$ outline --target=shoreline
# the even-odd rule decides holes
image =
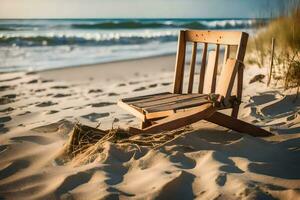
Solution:
[[[90,81],[94,80],[98,81],[102,80],[106,81],[113,80],[124,80],[124,81],[137,76],[138,75],[145,75],[158,73],[165,72],[174,72],[175,61],[176,55],[172,54],[168,55],[155,56],[143,58],[131,59],[111,62],[77,66],[41,71],[35,72],[43,78],[56,80],[71,81],[84,81],[88,80]],[[124,74],[123,69],[126,69],[126,77]],[[68,76],[64,75],[68,73]]]

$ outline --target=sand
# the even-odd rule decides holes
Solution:
[[[274,136],[263,138],[257,138],[222,128],[207,122],[196,123],[183,135],[157,149],[153,149],[145,147],[137,148],[130,144],[127,148],[106,141],[103,151],[91,162],[86,164],[75,164],[71,162],[62,162],[59,158],[69,137],[74,124],[78,121],[83,124],[104,129],[115,127],[137,126],[140,122],[116,105],[118,98],[171,91],[175,58],[174,55],[134,60],[33,73],[18,72],[14,73],[0,74],[0,198],[17,199],[169,199],[300,199],[300,100],[294,102],[294,90],[286,91],[279,87],[272,86],[268,88],[264,82],[249,83],[250,79],[260,73],[266,74],[266,69],[259,69],[254,66],[247,66],[245,73],[243,101],[240,112],[239,118],[273,132]]]

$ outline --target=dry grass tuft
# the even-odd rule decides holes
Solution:
[[[75,163],[80,164],[86,164],[94,161],[104,149],[107,142],[113,143],[119,146],[133,146],[140,151],[140,147],[147,147],[151,149],[157,149],[191,130],[188,126],[183,128],[171,131],[162,132],[157,134],[138,134],[129,133],[127,130],[118,128],[117,129],[103,130],[87,126],[78,123],[74,125],[73,131],[71,131],[69,140],[66,144],[64,149],[64,157],[68,157],[68,159]]]

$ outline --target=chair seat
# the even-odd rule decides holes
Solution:
[[[120,99],[120,103],[121,102],[145,115],[147,119],[162,117],[170,115],[178,110],[185,109],[202,105],[210,102],[209,95],[205,94],[184,94],[164,93],[158,93],[160,94],[149,95],[137,97]]]

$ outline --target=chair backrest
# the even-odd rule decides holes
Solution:
[[[242,75],[243,71],[235,68],[243,68],[242,63],[244,59],[248,37],[248,34],[244,32],[234,31],[219,31],[197,30],[183,30],[179,32],[178,45],[175,68],[174,88],[172,92],[180,94],[185,92],[183,92],[186,50],[186,46],[188,43],[192,43],[192,47],[189,76],[187,93],[193,93],[197,48],[198,43],[202,43],[203,47],[202,50],[202,54],[198,88],[197,89],[197,93],[216,93],[217,80],[218,64],[220,56],[220,51],[221,47],[225,47],[222,71],[221,76],[225,76],[229,74],[230,80],[235,80],[236,74],[238,74],[238,80],[237,93],[240,100],[242,85]],[[232,61],[226,62],[233,54],[236,62]],[[231,93],[231,88],[222,89],[227,94]],[[214,50],[208,52],[209,45],[214,45]],[[220,81],[227,80],[226,77],[220,77]],[[224,67],[229,69],[223,70]],[[226,85],[233,85],[231,83]]]

